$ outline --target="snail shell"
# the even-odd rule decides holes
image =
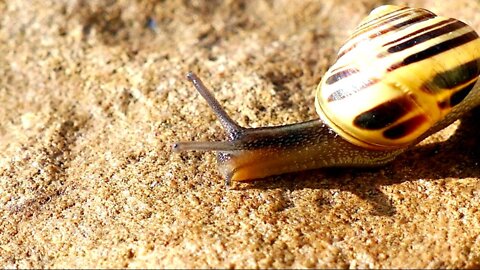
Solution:
[[[321,118],[333,129],[351,143],[372,149],[392,149],[406,146],[430,129],[464,99],[473,88],[480,74],[480,40],[474,30],[464,23],[455,19],[438,16],[424,9],[390,6],[383,6],[376,9],[362,22],[339,52],[337,61],[328,71],[317,88],[316,97],[316,109]]]
[[[199,150],[204,151],[216,151],[219,168],[228,183],[232,180],[241,181],[285,173],[325,167],[367,167],[383,165],[428,136],[446,127],[464,114],[480,104],[480,85],[477,81],[480,74],[480,40],[476,32],[469,26],[455,19],[438,16],[424,9],[386,5],[375,9],[363,20],[340,50],[336,61],[323,77],[316,91],[315,106],[320,118],[300,123],[274,127],[244,128],[231,119],[219,103],[196,75],[190,72],[187,76],[218,117],[228,136],[227,141],[199,142],[182,142],[174,144],[173,151]]]

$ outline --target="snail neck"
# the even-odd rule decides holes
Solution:
[[[249,129],[245,129],[236,140],[231,142],[235,146],[235,150],[219,151],[218,156],[218,162],[220,170],[227,179],[238,181],[261,178],[273,175],[320,168],[343,167],[372,167],[382,165],[392,160],[405,150],[375,150],[367,149],[354,145],[340,137],[319,119],[283,126]]]

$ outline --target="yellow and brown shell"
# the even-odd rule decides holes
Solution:
[[[480,40],[478,34],[470,27],[459,20],[438,16],[424,9],[393,6],[388,5],[376,8],[360,24],[339,52],[337,61],[327,72],[317,88],[315,107],[320,116],[330,127],[347,140],[356,145],[374,149],[390,149],[402,147],[409,144],[421,135],[447,114],[465,98],[474,86],[480,74]]]

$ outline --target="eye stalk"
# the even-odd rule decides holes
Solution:
[[[234,121],[230,117],[209,90],[205,86],[201,80],[194,73],[190,72],[185,77],[193,84],[195,88],[206,101],[217,117],[222,125],[228,137],[232,140],[239,136],[245,129],[241,127]],[[189,151],[193,150],[198,151],[206,151],[229,152],[236,150],[238,150],[231,141],[211,141],[209,142],[182,142],[174,143],[173,148],[173,152]]]

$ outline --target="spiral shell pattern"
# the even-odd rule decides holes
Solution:
[[[399,148],[409,144],[449,113],[453,107],[458,106],[474,87],[480,75],[480,40],[478,34],[469,26],[459,20],[438,16],[422,8],[412,8],[387,5],[376,8],[360,24],[339,51],[337,61],[326,73],[317,89],[315,102],[317,111],[322,119],[333,129],[347,140],[357,145],[374,149],[390,149]]]

